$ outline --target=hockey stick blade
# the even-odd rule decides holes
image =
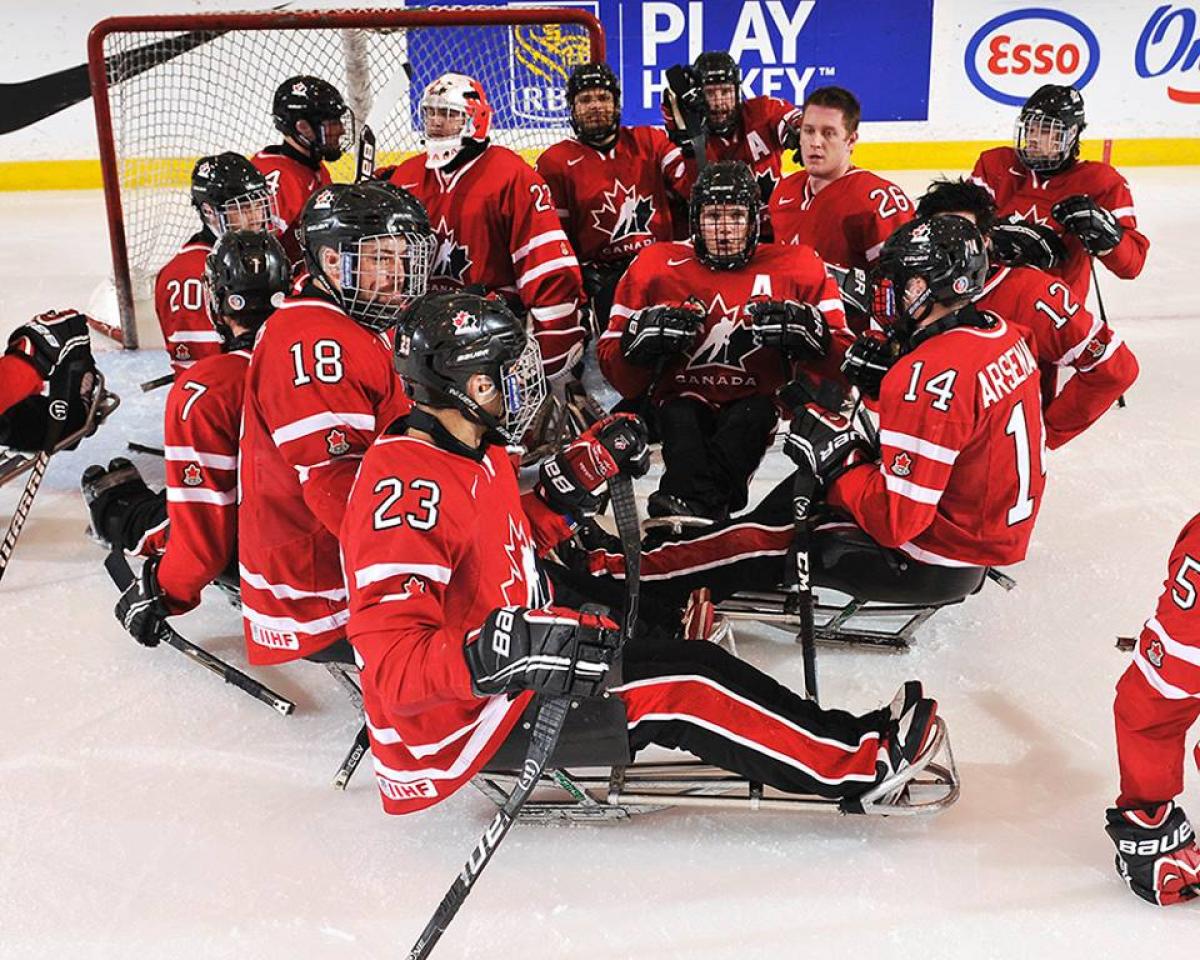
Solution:
[[[156,389],[172,384],[175,379],[175,373],[173,372],[152,379],[142,383],[139,385],[142,392],[150,392]]]
[[[369,738],[367,728],[364,723],[360,728],[350,749],[343,761],[333,782],[333,788],[344,791],[369,747]]]
[[[157,627],[158,639],[183,653],[190,659],[219,676],[225,681],[271,707],[283,716],[287,716],[294,712],[296,704],[271,690],[256,680],[216,657],[182,637],[164,620],[160,620]],[[110,577],[122,594],[133,584],[135,578],[127,560],[121,550],[113,550],[106,558],[105,567]]]

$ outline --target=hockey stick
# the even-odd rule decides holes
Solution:
[[[239,688],[251,696],[270,706],[282,715],[289,716],[295,709],[295,703],[277,694],[262,684],[182,637],[164,620],[160,619],[156,625],[157,638],[186,655],[189,659],[221,677],[227,683]],[[111,552],[105,560],[105,567],[113,582],[123,594],[135,580],[134,575],[123,553],[118,549]]]
[[[361,183],[371,179],[374,173],[376,157],[376,140],[375,135],[370,125],[364,124],[360,131],[356,154],[356,160],[355,183]]]
[[[162,458],[166,456],[164,448],[143,444],[135,441],[128,441],[126,446],[130,452],[143,453]]]
[[[794,582],[789,585],[785,605],[785,613],[800,616],[799,638],[801,645],[804,684],[806,696],[815,703],[819,700],[816,666],[814,611],[810,564],[810,535],[808,525],[808,516],[816,482],[812,474],[800,469],[795,473],[793,482],[794,566]]]
[[[343,761],[333,781],[333,788],[344,791],[362,759],[369,746],[369,739],[367,727],[365,723],[360,727],[350,750]]]
[[[142,392],[150,392],[156,389],[172,384],[175,379],[175,372],[160,376],[139,384]]]
[[[515,790],[494,817],[408,955],[408,960],[423,960],[428,957],[454,917],[540,780],[557,743],[573,699],[564,696],[542,700],[534,721],[529,748]],[[619,474],[608,482],[612,505],[626,563],[626,595],[621,632],[621,644],[629,638],[637,615],[640,573],[640,530],[631,478]]]
[[[1092,280],[1092,286],[1096,294],[1097,303],[1103,327],[1108,330],[1109,325],[1107,316],[1098,281],[1098,277],[1095,265],[1095,256],[1089,256],[1090,265]],[[1117,406],[1122,409],[1126,407],[1126,402],[1124,393],[1117,398]]]

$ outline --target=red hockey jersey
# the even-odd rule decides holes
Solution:
[[[168,352],[173,370],[178,374],[200,359],[220,355],[221,340],[209,317],[203,281],[206,259],[212,249],[213,237],[209,231],[203,230],[189,239],[180,250],[158,273],[155,285],[155,308],[165,347]]]
[[[457,289],[471,284],[502,295],[522,314],[529,311],[548,375],[558,374],[572,360],[574,349],[582,343],[584,334],[578,315],[582,299],[582,284],[579,265],[557,216],[554,198],[542,177],[513,151],[493,144],[476,157],[448,175],[426,167],[424,153],[413,157],[393,169],[389,181],[413,193],[424,205],[439,242],[430,277],[430,289]]]
[[[1113,274],[1126,279],[1137,277],[1144,265],[1149,245],[1149,239],[1138,231],[1134,204],[1126,179],[1107,163],[1080,160],[1061,173],[1043,177],[1025,168],[1012,147],[999,147],[982,152],[970,178],[987,189],[995,199],[998,217],[1016,214],[1023,220],[1037,223],[1055,230],[1064,241],[1069,256],[1053,273],[1069,283],[1079,300],[1085,300],[1090,286],[1090,256],[1077,238],[1065,231],[1051,215],[1052,206],[1067,197],[1083,194],[1110,211],[1125,230],[1122,240],[1110,253],[1099,259]]]
[[[1200,513],[1189,520],[1180,533],[1170,554],[1166,581],[1154,615],[1144,625],[1134,651],[1133,661],[1118,683],[1114,707],[1121,780],[1120,806],[1152,805],[1173,798],[1183,791],[1183,768],[1188,730],[1200,715],[1200,614],[1196,605],[1200,583]]]
[[[251,163],[265,176],[275,195],[276,213],[279,219],[280,240],[290,261],[296,265],[303,260],[298,234],[299,216],[309,197],[319,188],[332,182],[331,176],[325,164],[308,157],[286,144],[269,146],[261,150],[251,158]]]
[[[814,193],[808,171],[801,171],[784,179],[771,198],[771,213],[777,242],[805,244],[814,248],[825,261],[847,267],[870,268],[878,256],[883,244],[895,229],[914,218],[914,205],[900,187],[866,170],[852,166],[845,174]]]
[[[33,365],[21,357],[12,355],[0,356],[0,415],[16,404],[40,390],[43,385],[43,380]]]
[[[176,379],[168,396],[164,422],[164,452],[166,471],[166,495],[169,536],[157,576],[172,614],[184,613],[199,604],[202,588],[214,580],[235,556],[237,540],[237,472],[239,439],[246,374],[251,355],[248,350],[236,350],[200,360]],[[150,530],[145,539],[152,539],[156,531]]]
[[[667,188],[683,190],[685,170],[681,149],[670,142],[661,128],[643,127],[622,127],[612,148],[604,152],[573,139],[563,140],[546,150],[537,161],[537,169],[550,188],[558,217],[581,263],[627,260],[652,242],[673,239]]]
[[[250,663],[278,663],[315,653],[344,635],[346,598],[336,536],[359,462],[378,431],[409,408],[385,339],[355,322],[314,284],[287,298],[262,326],[248,372],[239,467],[241,493],[239,551],[244,627]]]
[[[699,261],[690,242],[668,242],[644,248],[618,284],[608,326],[597,347],[599,367],[611,384],[626,398],[638,397],[649,389],[656,404],[678,396],[691,397],[716,408],[750,396],[773,394],[795,372],[778,350],[756,345],[745,306],[755,296],[806,302],[818,306],[831,331],[830,353],[822,362],[804,365],[826,377],[841,378],[839,368],[850,339],[837,286],[826,272],[822,261],[811,248],[760,243],[747,265],[734,270],[713,270]],[[653,370],[628,363],[621,350],[621,337],[631,315],[649,306],[679,304],[693,296],[708,308],[702,331],[690,353],[667,362],[656,382]]]
[[[1030,267],[1000,267],[990,276],[975,306],[1007,317],[1013,326],[1023,329],[1042,370],[1067,367],[1075,371],[1058,395],[1047,400],[1043,413],[1047,448],[1054,449],[1081,433],[1105,413],[1136,380],[1139,370],[1136,358],[1120,336],[1092,315],[1076,298],[1064,280]]]
[[[895,548],[922,562],[950,566],[1010,565],[1024,558],[1044,488],[1043,441],[1037,362],[1021,330],[1000,319],[993,329],[962,326],[929,337],[897,361],[882,381],[879,404],[880,462],[856,466],[840,476],[829,489],[828,502],[849,512],[861,528],[882,545]]]

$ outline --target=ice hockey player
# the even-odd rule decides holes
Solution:
[[[239,437],[246,375],[256,332],[287,292],[291,268],[279,241],[268,233],[231,230],[222,236],[207,259],[205,285],[213,325],[221,337],[222,353],[197,362],[175,381],[167,399],[164,423],[166,489],[159,495],[151,492],[130,460],[116,457],[106,469],[97,464],[87,467],[80,483],[90,511],[93,532],[108,544],[148,558],[138,579],[128,588],[116,607],[117,618],[141,644],[157,644],[156,624],[162,618],[187,612],[199,604],[202,588],[219,578],[237,584],[237,477]]]
[[[1096,422],[1136,380],[1139,370],[1136,358],[1120,335],[1094,317],[1075,296],[1065,281],[1032,266],[1012,266],[992,261],[987,282],[974,304],[978,310],[999,313],[1013,325],[1024,329],[1039,365],[1043,394],[1043,417],[1047,447],[1055,450]],[[995,207],[989,192],[972,181],[937,180],[917,203],[920,217],[954,214],[974,222],[989,244],[989,252],[994,251]],[[1074,373],[1055,396],[1059,368],[1071,368]],[[1011,225],[1001,225],[1001,234],[1011,234]],[[870,384],[858,384],[870,393]]]
[[[550,381],[564,384],[582,354],[584,335],[580,314],[583,298],[579,264],[557,217],[554,197],[542,177],[511,149],[489,142],[492,109],[480,82],[463,74],[447,73],[432,81],[422,95],[420,106],[426,152],[377,174],[412,193],[424,204],[439,242],[430,277],[431,289],[454,290],[469,286],[502,295],[516,312],[530,316]]]
[[[271,188],[266,179],[245,157],[231,151],[223,154],[200,157],[193,168],[191,180],[191,200],[200,218],[201,227],[159,271],[155,284],[155,307],[166,350],[177,375],[200,359],[221,354],[222,344],[209,316],[203,282],[206,261],[217,238],[228,230],[276,231],[278,227]]]
[[[530,522],[531,497],[521,498],[515,469],[503,445],[519,440],[546,389],[535,343],[503,302],[461,294],[430,296],[414,307],[397,336],[397,366],[415,403],[411,413],[390,425],[367,452],[347,508],[341,535],[350,603],[349,635],[362,664],[363,695],[377,780],[386,812],[402,815],[447,799],[485,765],[537,694],[590,696],[601,691],[613,659],[623,657],[624,684],[611,691],[625,702],[632,751],[654,743],[690,751],[705,760],[782,789],[850,800],[917,757],[933,732],[937,702],[924,696],[919,681],[907,682],[889,707],[861,715],[822,709],[716,646],[637,636],[619,652],[617,627],[604,611],[584,604],[555,606],[539,557],[564,531]],[[603,421],[555,462],[569,485],[591,492],[620,469],[637,475],[646,465],[645,435],[623,416]]]
[[[276,128],[283,136],[283,143],[265,147],[253,156],[252,162],[264,175],[275,194],[278,215],[282,225],[282,240],[285,251],[295,265],[304,259],[298,232],[300,215],[308,198],[317,190],[332,181],[325,161],[336,161],[355,141],[354,117],[339,91],[327,81],[314,76],[302,75],[287,78],[276,88],[272,105],[272,117]]]
[[[746,505],[749,479],[769,445],[779,418],[774,393],[803,369],[819,376],[840,379],[839,366],[850,339],[836,286],[812,248],[758,243],[758,190],[751,171],[741,162],[722,162],[705,167],[690,199],[691,240],[656,244],[642,250],[619,285],[610,323],[597,348],[601,371],[625,399],[649,394],[663,445],[664,476],[648,504],[650,516],[689,516],[716,521]]]
[[[288,296],[261,328],[247,375],[240,462],[239,550],[242,606],[249,662],[260,665],[319,655],[343,637],[347,613],[337,534],[360,458],[379,430],[409,408],[394,372],[386,333],[409,301],[424,292],[435,241],[420,203],[405,191],[385,182],[325,186],[310,198],[300,220],[309,280]]]
[[[1134,205],[1127,181],[1107,162],[1079,160],[1081,131],[1086,127],[1082,95],[1072,87],[1046,84],[1033,93],[1022,107],[1015,127],[1015,146],[992,148],[979,155],[971,178],[992,193],[1002,223],[1033,225],[1039,238],[1022,241],[1012,233],[1013,245],[1020,243],[1028,250],[1028,261],[1066,280],[1079,303],[1086,299],[1094,257],[1120,278],[1132,279],[1142,271],[1150,240],[1138,230]],[[1045,230],[1054,231],[1062,242],[1061,248],[1045,237]]]
[[[861,106],[854,94],[840,87],[829,86],[812,90],[805,99],[798,139],[798,156],[805,168],[785,178],[771,198],[771,216],[777,242],[800,243],[813,247],[827,263],[867,270],[875,264],[884,242],[894,230],[913,218],[913,204],[899,186],[853,164],[852,154],[859,138]],[[858,324],[855,332],[860,332],[866,324]]]
[[[662,112],[667,132],[675,142],[685,146],[685,154],[695,154],[686,129],[687,112],[699,108],[702,113],[705,133],[705,157],[707,162],[740,161],[752,170],[760,192],[762,219],[760,225],[764,240],[773,237],[767,206],[781,177],[783,151],[797,148],[801,113],[793,104],[780,98],[761,96],[743,99],[741,70],[730,54],[721,50],[699,53],[691,67],[683,68],[679,90],[669,85],[663,93]],[[687,164],[690,178],[693,182],[698,173],[696,160],[692,155]]]
[[[605,62],[575,65],[568,78],[566,92],[574,138],[565,139],[546,150],[537,161],[537,169],[549,186],[561,224],[580,262],[584,285],[593,311],[596,330],[603,331],[607,325],[616,284],[638,251],[653,242],[673,239],[669,190],[683,190],[685,171],[681,149],[670,142],[660,128],[621,126],[621,93],[618,79]]]
[[[1107,831],[1117,848],[1116,867],[1132,891],[1149,902],[1165,906],[1200,897],[1200,851],[1192,824],[1173,800],[1182,792],[1187,733],[1200,716],[1200,618],[1196,604],[1200,575],[1200,518],[1199,514],[1187,521],[1170,554],[1166,581],[1155,612],[1142,629],[1130,665],[1118,682],[1114,706],[1121,789],[1114,808],[1107,810]],[[1200,745],[1195,756],[1200,764]]]

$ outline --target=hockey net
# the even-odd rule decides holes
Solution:
[[[151,298],[154,275],[199,226],[187,189],[191,170],[198,156],[232,150],[248,155],[281,139],[270,116],[274,90],[286,77],[305,73],[326,79],[341,90],[360,124],[369,119],[376,134],[379,165],[394,163],[421,149],[417,109],[421,92],[437,75],[452,70],[479,78],[493,106],[493,141],[516,149],[529,160],[570,133],[565,96],[565,81],[572,65],[605,56],[601,25],[587,10],[574,7],[481,7],[108,18],[94,26],[89,38],[89,60],[113,258],[115,298],[121,326],[113,333],[129,347],[137,344],[134,304]],[[334,180],[352,180],[354,157],[346,156],[332,166]]]

